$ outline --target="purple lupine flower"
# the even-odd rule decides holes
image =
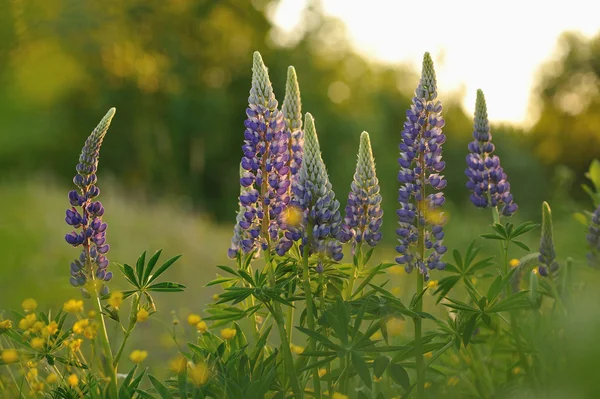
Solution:
[[[538,269],[539,274],[544,277],[548,276],[549,273],[554,273],[558,270],[559,266],[555,259],[556,259],[556,254],[553,239],[553,227],[551,214],[551,210],[547,202],[543,202],[542,209],[542,232],[539,251],[540,253],[538,259],[541,264]]]
[[[517,204],[513,202],[513,197],[510,191],[510,186],[506,174],[501,166],[499,157],[493,154],[495,147],[492,140],[484,95],[482,91],[478,89],[475,110],[473,140],[468,146],[470,153],[466,159],[468,167],[464,172],[468,178],[467,187],[472,192],[470,199],[476,207],[484,208],[502,205],[501,215],[510,216],[515,213],[518,208]]]
[[[398,179],[401,184],[398,198],[400,206],[397,212],[399,223],[397,252],[401,255],[396,258],[396,263],[405,265],[405,271],[410,272],[416,267],[427,282],[429,278],[428,270],[445,268],[445,264],[440,260],[447,249],[442,243],[444,235],[442,228],[444,220],[443,215],[437,208],[444,204],[445,199],[441,190],[447,185],[441,173],[446,165],[442,158],[442,144],[447,140],[442,131],[444,120],[441,115],[443,105],[437,99],[437,91],[435,73],[429,52],[424,54],[422,75],[410,108],[407,112],[407,119],[404,125],[400,150]],[[427,194],[427,186],[431,187],[433,193]]]
[[[375,164],[368,132],[361,132],[356,170],[348,197],[342,229],[339,237],[342,242],[352,241],[354,249],[357,244],[364,242],[373,247],[380,241],[382,235],[380,231],[383,213],[381,206],[382,199],[376,173]]]
[[[70,282],[74,286],[84,286],[88,280],[110,281],[113,272],[107,271],[108,261],[106,254],[110,248],[106,241],[107,224],[101,220],[105,210],[101,202],[93,200],[99,195],[100,191],[96,185],[97,179],[96,173],[98,164],[100,148],[115,112],[115,108],[111,108],[87,139],[83,148],[76,168],[77,172],[73,180],[78,189],[70,191],[68,195],[71,208],[66,210],[65,222],[80,232],[74,231],[65,235],[66,242],[76,247],[82,246],[82,251],[78,259],[73,261],[70,268],[71,276]],[[106,286],[102,289],[106,292]]]
[[[249,105],[246,111],[247,117],[245,124],[244,143],[242,147],[243,154],[241,165],[244,171],[240,179],[241,186],[245,188],[240,195],[239,202],[245,209],[236,223],[240,229],[246,232],[240,248],[245,253],[249,253],[260,247],[266,250],[270,242],[279,240],[281,233],[282,215],[289,202],[289,156],[288,140],[282,113],[277,109],[278,103],[274,95],[267,69],[260,54],[255,52],[253,58],[252,86],[249,98]],[[236,249],[228,254],[234,256]]]
[[[591,220],[588,229],[587,240],[590,247],[590,251],[587,255],[588,263],[591,267],[596,269],[600,269],[600,206],[598,206],[592,214]]]
[[[234,259],[241,253],[246,253],[251,252],[254,244],[254,240],[260,233],[260,226],[256,224],[255,228],[251,228],[247,223],[247,212],[252,212],[253,209],[246,206],[239,202],[239,210],[236,219],[236,223],[234,227],[234,233],[231,241],[231,245],[228,251],[228,257]],[[240,197],[246,196],[250,189],[242,184],[240,191]],[[244,178],[245,171],[240,164],[240,179]],[[259,250],[257,247],[255,254],[255,256],[259,256]],[[245,229],[242,227],[249,227]]]
[[[340,261],[343,256],[341,244],[337,238],[341,231],[341,217],[339,209],[339,203],[335,198],[322,157],[312,114],[306,113],[304,124],[304,149],[302,165],[292,188],[293,193],[290,205],[302,211],[302,219],[300,233],[288,230],[289,239],[293,240],[297,237],[302,237],[302,246],[308,245],[311,253],[317,253],[326,254],[336,261]]]

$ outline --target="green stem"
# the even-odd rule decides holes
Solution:
[[[289,342],[292,342],[293,323],[294,317],[294,304],[292,301],[292,306],[289,306],[288,308],[286,324],[288,337],[287,338]],[[293,292],[293,284],[289,285],[288,297],[292,297],[294,293]]]
[[[361,271],[362,265],[362,261],[361,244],[358,244],[356,250],[356,261],[353,260],[351,268],[351,271],[348,283],[346,295],[346,300],[350,300],[352,298],[353,290],[354,283],[357,276],[357,272]]]
[[[116,354],[112,363],[115,368],[117,367],[128,339],[130,336],[137,322],[137,313],[140,301],[140,294],[135,294],[135,298],[132,304],[129,322],[129,324],[124,336],[123,340]]]
[[[307,243],[303,249],[303,281],[305,294],[307,317],[307,323],[308,329],[314,332],[315,330],[314,307],[310,282],[309,257],[309,246],[313,239],[312,234],[313,227],[311,223],[309,223],[306,229],[308,237]],[[318,367],[312,369],[315,398],[321,398],[320,378],[318,374]],[[312,352],[316,350],[314,338],[309,338],[307,351]]]
[[[323,273],[319,273],[320,297],[320,308],[321,314],[324,314],[325,309],[325,294],[324,277]],[[333,397],[333,389],[331,373],[331,364],[329,361],[326,366],[327,383],[329,398]],[[323,334],[328,338],[328,331],[326,327]]]
[[[113,357],[111,348],[106,327],[98,289],[94,289],[96,313],[97,321],[100,327],[100,331],[99,336],[105,357],[105,367],[107,376],[110,380],[109,383],[108,392],[110,397],[117,397],[118,393],[117,378],[117,370],[113,364]]]
[[[272,302],[273,316],[280,336],[281,346],[281,350],[283,354],[285,367],[289,378],[291,387],[295,397],[299,399],[303,398],[303,392],[301,389],[294,367],[293,360],[285,326],[285,322],[283,316],[280,304],[275,301]],[[276,287],[276,281],[271,260],[270,251],[269,247],[265,252],[266,265],[269,281],[272,288]]]
[[[421,341],[422,331],[422,320],[420,316],[414,318],[416,360],[417,382],[417,398],[424,398],[425,369],[423,368],[424,363],[424,359],[422,351],[422,345]],[[417,295],[419,295],[423,289],[423,277],[420,273],[416,273],[417,279]],[[422,297],[416,304],[415,309],[417,313],[422,312]]]

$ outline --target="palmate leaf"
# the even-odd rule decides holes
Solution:
[[[357,373],[367,387],[372,388],[372,379],[371,374],[367,365],[361,354],[355,352],[351,352],[350,357],[351,355],[351,361],[354,368]]]
[[[150,374],[148,374],[148,377],[151,383],[158,393],[162,399],[173,399],[172,395],[166,386],[160,382],[157,378]]]
[[[519,309],[530,308],[531,304],[528,297],[529,293],[528,289],[514,293],[503,300],[491,306],[486,311],[490,313],[495,313]]]

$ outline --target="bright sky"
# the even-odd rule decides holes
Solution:
[[[578,31],[588,37],[600,32],[600,4],[594,6],[595,0],[505,0],[501,1],[437,0],[420,1],[416,0],[321,0],[325,12],[345,22],[350,38],[359,52],[380,61],[394,63],[408,63],[419,71],[423,53],[428,50],[434,58],[441,96],[448,91],[464,93],[464,106],[468,111],[474,107],[476,90],[480,88],[485,92],[490,120],[521,124],[531,122],[530,93],[536,82],[535,77],[542,64],[556,55],[557,39],[563,31]],[[275,23],[282,29],[290,31],[296,27],[306,0],[282,0],[274,14]]]

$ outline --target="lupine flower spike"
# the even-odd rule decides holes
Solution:
[[[555,259],[556,259],[556,254],[553,239],[553,228],[551,210],[547,202],[543,202],[542,209],[542,233],[539,252],[540,254],[538,259],[541,264],[538,269],[539,274],[544,277],[548,276],[549,272],[553,273],[557,271],[559,266]]]
[[[292,205],[302,210],[304,232],[302,245],[309,245],[310,253],[325,253],[337,262],[343,258],[341,243],[337,240],[341,230],[341,217],[339,209],[339,202],[335,198],[335,194],[330,183],[325,165],[322,158],[313,117],[310,113],[306,113],[304,125],[304,152],[302,165],[298,174],[298,178],[293,187],[293,196]],[[312,227],[312,232],[310,241],[306,229]]]
[[[231,241],[231,245],[228,251],[229,258],[234,259],[238,256],[236,255],[243,253],[241,250],[244,245],[244,241],[253,239],[249,230],[245,230],[239,225],[246,220],[245,215],[247,208],[239,202],[239,210],[236,219],[236,223],[234,227],[234,233]],[[241,184],[240,189],[240,197],[246,195],[249,189]],[[245,172],[240,163],[240,179],[244,176]],[[260,249],[256,249],[255,256],[258,257],[260,253]]]
[[[367,132],[361,132],[357,164],[346,207],[342,230],[340,234],[340,241],[345,242],[352,241],[353,249],[358,244],[364,242],[373,247],[380,241],[382,235],[380,231],[382,220],[383,212],[381,208],[381,202],[382,198],[379,192],[380,190],[376,173],[374,158],[372,152],[369,135]]]
[[[244,188],[239,198],[240,205],[244,207],[243,218],[238,218],[238,225],[244,238],[240,240],[234,239],[237,243],[229,251],[229,256],[235,256],[239,250],[249,253],[258,248],[267,249],[270,241],[277,241],[280,235],[281,216],[289,201],[288,189],[290,184],[288,177],[289,167],[289,151],[283,115],[277,108],[278,104],[273,92],[267,69],[259,52],[254,52],[252,82],[249,99],[249,105],[246,111],[247,118],[245,124],[244,143],[242,147],[243,154],[241,165],[244,171],[240,179],[240,184]]]
[[[587,240],[590,246],[590,251],[587,255],[588,262],[590,266],[596,269],[600,269],[600,206],[598,206],[592,215],[591,221],[588,228]]]
[[[112,119],[115,113],[115,108],[111,108],[87,139],[83,148],[76,168],[77,172],[73,180],[78,189],[70,191],[68,195],[71,206],[66,212],[65,222],[80,232],[74,231],[65,236],[66,242],[76,247],[81,246],[82,250],[80,257],[71,263],[71,277],[70,281],[73,286],[81,287],[91,280],[109,281],[112,277],[112,272],[106,270],[109,262],[106,256],[110,246],[106,243],[106,236],[107,224],[101,220],[105,210],[100,202],[93,200],[99,195],[100,191],[96,185],[97,179],[96,173],[99,159],[99,151]],[[106,292],[106,286],[102,289]]]
[[[519,208],[513,200],[506,174],[501,166],[499,157],[493,154],[495,147],[492,140],[484,95],[482,91],[478,89],[475,110],[473,140],[468,146],[470,153],[466,159],[468,167],[465,171],[468,181],[466,186],[472,193],[470,198],[474,205],[481,208],[494,207],[502,205],[501,215],[510,216]]]
[[[429,269],[445,269],[445,264],[440,259],[447,249],[442,243],[443,236],[442,225],[445,221],[443,215],[437,208],[444,204],[445,199],[441,190],[447,185],[441,173],[446,165],[442,158],[442,145],[446,139],[442,131],[444,121],[441,115],[442,105],[437,98],[436,76],[430,54],[425,52],[421,78],[410,109],[406,111],[407,116],[402,133],[399,162],[400,168],[398,179],[401,184],[398,198],[400,206],[397,212],[400,224],[397,230],[399,245],[395,248],[400,255],[396,259],[397,263],[405,265],[405,271],[410,272],[416,267],[423,276],[426,282],[429,278]],[[427,185],[433,192],[427,195]]]

